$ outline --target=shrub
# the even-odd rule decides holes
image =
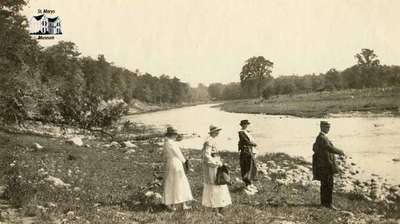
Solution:
[[[4,166],[4,172],[6,184],[5,198],[7,198],[10,202],[12,204],[17,207],[21,207],[35,195],[36,190],[33,186],[22,174],[24,173],[22,164],[20,164],[17,156],[10,152],[6,152],[1,158],[2,162]]]

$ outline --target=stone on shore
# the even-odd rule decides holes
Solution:
[[[137,145],[134,144],[129,141],[125,141],[121,144],[125,147],[128,148],[137,148]]]
[[[81,138],[79,137],[74,137],[72,138],[71,138],[67,140],[66,139],[66,143],[67,143],[78,146],[83,146],[83,142]]]
[[[128,154],[132,154],[136,152],[136,150],[132,149],[129,150],[124,153]]]
[[[113,141],[110,143],[110,147],[119,148],[121,147],[121,144],[117,143],[119,142]]]
[[[59,178],[51,176],[49,176],[46,178],[44,179],[49,182],[54,186],[58,188],[68,187],[71,185],[69,184],[64,183],[60,178]]]
[[[34,149],[37,150],[42,150],[44,147],[41,145],[37,143],[34,143],[33,146]]]

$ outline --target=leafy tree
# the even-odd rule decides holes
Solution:
[[[343,82],[342,77],[338,71],[336,69],[332,68],[325,74],[325,87],[330,90],[339,90],[343,88]]]
[[[211,99],[222,99],[224,87],[224,85],[220,83],[213,83],[209,85],[208,90],[209,95]]]
[[[40,48],[35,41],[31,39],[27,29],[27,20],[21,13],[22,7],[27,4],[25,0],[2,0],[0,3],[0,89],[0,121],[11,123],[20,123],[29,118],[31,114],[29,108],[28,102],[33,102],[40,93],[40,89],[38,77]]]
[[[362,88],[369,87],[377,87],[381,85],[380,72],[381,67],[380,62],[377,55],[375,54],[373,50],[367,49],[363,49],[362,48],[361,53],[356,54],[355,57],[357,61],[358,74],[355,74],[361,77],[361,85],[358,85]]]
[[[222,99],[225,100],[232,100],[244,98],[243,90],[241,87],[240,83],[230,83],[226,85],[225,86],[222,95]]]
[[[247,60],[245,65],[242,68],[240,75],[241,86],[246,90],[246,92],[250,94],[250,96],[254,96],[251,90],[256,88],[256,95],[257,97],[261,96],[262,91],[263,87],[266,83],[268,81],[272,79],[271,72],[272,74],[273,63],[262,56],[252,57]]]

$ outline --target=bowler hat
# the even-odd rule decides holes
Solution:
[[[330,123],[327,121],[321,121],[320,124],[320,126],[330,126]]]
[[[168,127],[167,130],[166,134],[165,135],[165,136],[169,136],[176,135],[178,134],[176,130],[172,127]]]
[[[216,132],[218,132],[223,129],[217,127],[213,125],[210,125],[209,130],[209,134]]]
[[[247,125],[251,123],[247,120],[241,120],[240,125],[242,126],[243,125]]]

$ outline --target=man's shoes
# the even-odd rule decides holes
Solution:
[[[339,209],[332,205],[331,204],[328,208],[335,211],[338,211]]]
[[[332,205],[321,205],[324,207],[334,211],[338,211],[339,209]]]

